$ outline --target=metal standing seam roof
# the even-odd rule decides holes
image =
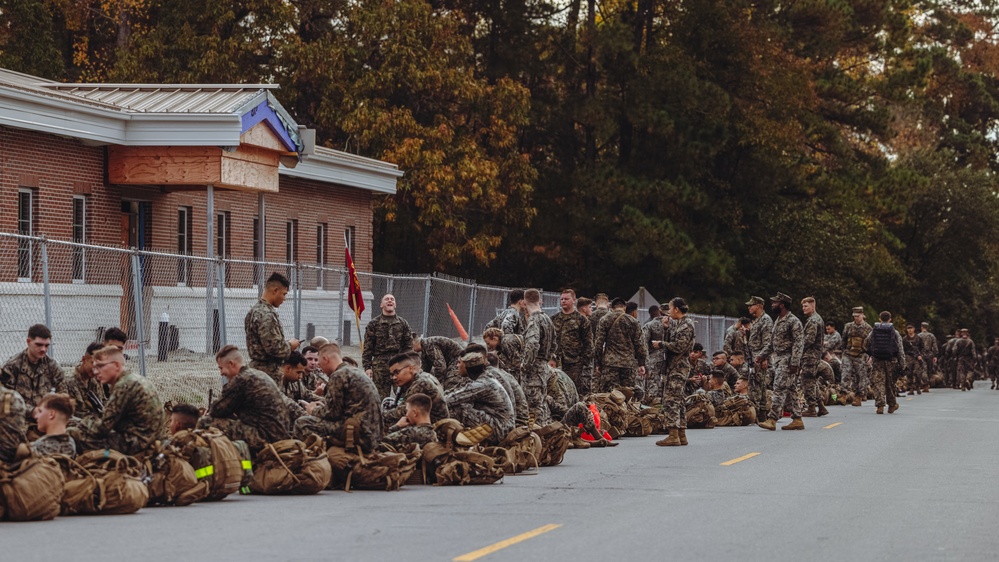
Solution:
[[[216,114],[233,113],[265,90],[274,89],[277,85],[154,85],[132,84],[72,84],[52,83],[50,84],[38,84],[41,88],[73,96],[83,100],[111,105],[128,111],[142,113],[183,113]]]

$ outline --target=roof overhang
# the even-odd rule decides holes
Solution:
[[[405,174],[394,165],[372,159],[365,158],[324,148],[316,148],[315,153],[302,161],[294,168],[281,167],[280,174],[284,176],[339,184],[375,192],[394,195],[397,191],[397,180]]]

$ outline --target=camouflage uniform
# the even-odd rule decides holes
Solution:
[[[449,390],[461,384],[461,377],[458,372],[458,363],[463,351],[463,347],[452,339],[441,336],[422,337],[420,352],[423,372],[433,375],[437,379],[445,390]]]
[[[843,337],[845,344],[845,348],[842,358],[842,378],[841,387],[843,391],[853,391],[862,401],[866,398],[870,384],[869,377],[869,367],[867,363],[868,356],[863,343],[873,328],[864,320],[859,324],[855,322],[850,322],[845,325],[843,331]]]
[[[942,351],[942,365],[941,369],[944,373],[946,385],[955,389],[959,388],[960,381],[957,378],[957,362],[954,353],[955,345],[958,338],[951,336],[944,345]]]
[[[483,376],[487,376],[497,381],[504,389],[507,393],[514,407],[515,417],[515,422],[517,426],[525,426],[529,424],[530,410],[526,397],[520,385],[512,375],[503,370],[491,366],[487,366]],[[551,383],[549,383],[549,390],[551,387]]]
[[[666,341],[664,345],[668,352],[666,369],[667,373],[664,379],[662,395],[662,410],[666,419],[665,428],[670,429],[674,428],[686,429],[686,410],[684,400],[684,388],[690,369],[689,354],[693,348],[695,336],[694,325],[688,316],[678,321],[672,322],[666,334]]]
[[[733,392],[728,384],[725,382],[721,388],[708,391],[705,391],[705,394],[709,400],[716,409],[722,405],[725,400],[733,395]]]
[[[459,421],[468,429],[487,423],[493,428],[493,432],[487,440],[489,444],[498,445],[514,427],[515,416],[512,403],[501,385],[493,379],[485,376],[481,376],[462,387],[447,394],[446,399],[451,416]]]
[[[293,401],[297,403],[298,401],[313,402],[319,401],[322,399],[305,385],[302,380],[294,381],[282,380],[281,389],[284,394]]]
[[[546,425],[549,419],[546,401],[548,379],[550,375],[546,368],[549,360],[553,357],[556,351],[555,330],[551,320],[543,311],[539,310],[529,315],[527,331],[524,336],[525,342],[525,350],[522,376],[520,382],[535,422],[541,425]]]
[[[905,366],[905,371],[908,381],[908,388],[910,393],[922,388],[926,383],[926,377],[923,368],[923,340],[917,335],[910,337],[907,335],[902,337],[903,350],[906,357]]]
[[[390,316],[380,315],[371,320],[366,327],[365,332],[362,359],[363,370],[372,370],[371,377],[381,398],[388,397],[392,389],[392,385],[388,362],[397,354],[412,350],[412,333],[408,322],[404,319],[397,315]]]
[[[961,337],[956,339],[953,349],[953,357],[955,358],[957,379],[956,380],[962,388],[971,388],[974,381],[974,372],[977,359],[976,347],[974,341],[969,338],[965,338]]]
[[[730,358],[733,353],[738,352],[747,353],[747,346],[746,337],[744,331],[735,327],[729,327],[724,338],[723,350]]]
[[[992,388],[995,389],[999,380],[999,346],[994,345],[986,351],[986,367],[988,375],[992,382]]]
[[[328,379],[319,367],[311,370],[306,370],[301,380],[302,384],[310,391],[315,391],[316,387],[321,384],[324,385],[328,383]]]
[[[26,434],[27,426],[26,419],[27,407],[24,400],[19,393],[7,388],[0,386],[0,462],[13,462],[19,445],[27,442]]]
[[[556,337],[556,359],[558,364],[574,383],[580,393],[587,394],[590,390],[592,381],[588,379],[592,374],[587,368],[592,361],[593,349],[593,338],[588,319],[577,310],[567,314],[560,311],[551,317]]]
[[[113,387],[103,412],[100,416],[94,415],[84,417],[70,433],[81,451],[100,449],[112,449],[131,456],[142,453],[157,440],[165,437],[167,426],[163,405],[154,386],[147,378],[125,371]]]
[[[401,427],[394,425],[389,428],[388,432],[382,439],[381,445],[386,446],[390,446],[397,451],[411,444],[416,444],[422,447],[429,443],[438,441],[436,432],[432,424],[418,424],[420,425]]]
[[[398,387],[398,391],[394,396],[394,401],[390,407],[382,409],[382,419],[387,428],[394,424],[406,414],[405,400],[410,396],[418,393],[427,395],[431,400],[431,408],[430,415],[432,423],[450,417],[444,397],[444,389],[435,377],[425,372],[418,372],[408,384],[403,387]]]
[[[383,428],[381,406],[377,389],[372,380],[357,368],[343,363],[330,376],[330,381],[324,393],[325,401],[314,409],[312,415],[299,418],[294,425],[296,438],[304,441],[312,433],[317,434],[328,442],[332,440],[343,442],[345,438],[345,424],[349,418],[356,418],[358,425],[355,440],[366,454],[372,452],[381,440]]]
[[[641,327],[637,320],[622,311],[615,310],[609,313],[601,320],[597,330],[597,336],[595,344],[595,364],[599,369],[595,387],[596,392],[609,392],[620,386],[630,388],[635,386],[637,370],[639,366],[645,366],[649,354],[643,340]]]
[[[494,327],[499,328],[506,334],[514,334],[521,335],[525,333],[527,325],[527,316],[512,306],[505,309],[486,325],[486,328]]]
[[[280,320],[274,307],[262,298],[248,311],[244,319],[247,352],[251,360],[250,367],[269,375],[276,384],[280,385],[282,380],[281,367],[292,351],[289,343],[285,338]]]
[[[522,375],[524,355],[524,336],[517,334],[505,334],[501,339],[496,351],[499,361],[499,368],[510,374],[520,382],[522,379]]]
[[[290,409],[288,404],[291,400],[284,395],[268,375],[255,369],[243,366],[238,375],[224,385],[219,397],[212,405],[207,415],[200,420],[198,425],[202,428],[215,427],[219,429],[232,441],[243,440],[254,454],[267,444],[290,438]]]
[[[874,390],[875,405],[880,408],[885,406],[887,400],[887,405],[897,405],[896,396],[897,390],[894,383],[893,369],[904,370],[906,362],[901,335],[894,328],[891,323],[886,323],[892,330],[896,345],[896,355],[891,359],[884,360],[873,358],[871,370],[871,379]],[[866,338],[864,344],[865,349],[870,349],[873,330]]]
[[[58,455],[65,455],[72,457],[76,457],[76,446],[75,442],[71,436],[67,434],[62,434],[58,435],[45,435],[31,443],[31,449],[35,455],[41,456]]]
[[[783,408],[789,405],[792,419],[799,419],[801,415],[801,404],[796,398],[801,373],[791,374],[790,367],[801,367],[804,344],[802,322],[793,314],[789,312],[782,318],[778,317],[774,323],[771,340],[759,356],[773,365],[774,371],[773,396],[771,408],[768,417],[774,420],[781,419]]]
[[[801,360],[801,386],[805,403],[810,407],[817,407],[823,400],[819,393],[823,389],[818,380],[818,367],[824,353],[824,321],[818,313],[813,312],[806,320],[803,326],[803,348]]]
[[[730,364],[726,363],[721,367],[712,367],[711,374],[721,373],[726,384],[730,388],[734,387],[737,380],[740,374],[739,370]]]
[[[650,404],[661,398],[661,393],[665,360],[664,349],[653,347],[653,341],[664,341],[666,329],[663,324],[663,318],[659,317],[648,321],[642,328],[643,338],[648,354],[646,364],[646,377],[638,383],[643,388],[645,395],[642,401],[646,404]]]
[[[917,334],[923,343],[923,359],[926,372],[926,378],[936,373],[937,369],[936,364],[934,360],[939,356],[939,349],[937,339],[932,332],[926,331]]]
[[[721,405],[716,407],[716,426],[748,426],[757,422],[757,417],[756,410],[748,396],[748,395],[737,394],[729,397],[724,400]]]
[[[835,331],[831,334],[823,333],[823,351],[827,351],[838,357],[842,355],[843,351],[843,339],[839,332]]]
[[[74,370],[72,375],[66,382],[66,392],[75,402],[75,417],[82,417],[96,413],[93,405],[89,397],[91,393],[103,404],[107,402],[107,396],[103,385],[91,374],[82,373],[79,364]]]
[[[573,382],[566,373],[556,370],[556,376],[552,377],[548,384],[548,391],[547,400],[552,419],[562,419],[568,410],[576,403],[580,401],[579,394]]]
[[[751,323],[747,345],[750,352],[747,363],[753,372],[753,376],[750,381],[750,397],[759,416],[766,411],[766,391],[769,385],[770,374],[772,370],[772,364],[766,370],[754,365],[756,359],[771,342],[773,327],[773,322],[769,315],[763,313]]]
[[[600,438],[603,434],[596,426],[594,417],[592,412],[584,402],[576,402],[569,407],[561,418],[561,422],[571,430],[576,430],[576,428],[581,428],[595,438]]]
[[[45,395],[53,391],[63,393],[67,390],[64,374],[57,362],[47,355],[41,358],[36,364],[32,364],[26,350],[10,358],[0,371],[0,384],[19,393],[29,409],[33,409]]]

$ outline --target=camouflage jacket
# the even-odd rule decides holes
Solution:
[[[422,447],[429,443],[438,441],[433,425],[429,424],[421,424],[413,426],[399,427],[395,425],[392,426],[382,440],[382,445],[390,446],[397,451],[405,447],[410,444],[416,444]]]
[[[788,312],[783,318],[779,317],[774,323],[771,341],[762,351],[760,357],[764,359],[769,359],[771,355],[790,357],[790,366],[800,367],[802,362],[802,356],[804,348],[803,327],[799,319],[792,313]]]
[[[920,332],[917,334],[923,341],[924,358],[931,358],[938,356],[939,352],[937,339],[932,332]]]
[[[14,460],[16,451],[19,445],[27,442],[25,433],[27,429],[26,416],[28,410],[24,400],[16,391],[0,386],[0,462],[10,462]]]
[[[953,356],[958,358],[967,360],[970,359],[975,359],[976,355],[976,347],[974,341],[969,338],[957,338],[954,344]]]
[[[595,346],[595,365],[602,367],[625,368],[635,368],[645,365],[648,358],[648,352],[643,340],[641,327],[636,319],[621,311],[611,311],[601,320],[597,330],[597,336]]]
[[[865,320],[859,324],[852,322],[845,324],[842,334],[844,342],[844,353],[851,357],[859,357],[866,352],[866,347],[865,342],[872,329],[872,328]]]
[[[71,436],[67,434],[61,434],[59,435],[45,435],[31,443],[31,449],[36,455],[43,456],[54,455],[59,454],[68,456],[72,458],[76,456],[76,446],[75,442]]]
[[[724,380],[729,387],[733,387],[740,374],[738,369],[726,362],[722,367],[712,367],[711,373],[720,372],[724,375]]]
[[[516,334],[505,334],[502,338],[496,351],[499,359],[499,367],[503,370],[514,375],[516,377],[522,370],[524,358],[524,348],[525,344],[523,336]]]
[[[303,376],[301,381],[309,391],[314,391],[319,384],[324,385],[328,383],[328,379],[324,373],[318,368],[311,370],[307,370]]]
[[[398,388],[393,405],[389,408],[383,408],[382,413],[383,424],[390,425],[395,423],[406,414],[405,400],[410,396],[418,393],[427,395],[432,401],[430,416],[432,422],[448,418],[449,414],[444,397],[444,390],[439,381],[427,372],[418,372],[406,386]]]
[[[359,430],[358,441],[365,451],[372,451],[381,440],[383,430],[382,415],[379,393],[373,381],[364,372],[357,368],[343,363],[329,377],[330,381],[324,393],[326,400],[314,409],[313,416],[332,422],[342,422],[353,417],[359,419]]]
[[[835,374],[832,366],[827,362],[823,360],[820,360],[815,371],[815,378],[826,381],[827,383],[832,384],[835,382]]]
[[[770,344],[773,333],[773,322],[769,315],[764,313],[751,322],[747,345],[752,357],[747,359],[755,360]]]
[[[298,381],[293,381],[283,380],[280,389],[287,397],[296,402],[300,401],[311,402],[321,401],[321,398],[317,395],[303,383],[304,378]]]
[[[994,345],[986,351],[986,364],[988,368],[993,369],[999,367],[999,346]]]
[[[95,413],[95,409],[89,397],[91,393],[96,398],[101,401],[102,404],[107,402],[107,397],[103,385],[91,374],[82,373],[79,364],[74,370],[72,375],[66,382],[67,392],[71,398],[75,401],[75,417],[83,417]]]
[[[663,348],[654,348],[653,341],[664,341],[666,329],[663,324],[662,318],[654,318],[643,324],[642,329],[643,341],[647,349],[648,357],[646,364],[647,370],[657,373],[661,371],[662,365],[664,358]]]
[[[561,420],[569,409],[579,401],[579,396],[575,385],[566,373],[562,371],[557,371],[556,376],[551,378],[548,384],[548,391],[546,399],[551,413],[552,419],[556,421]]]
[[[907,336],[902,336],[902,342],[904,354],[908,357],[910,357],[914,360],[921,358],[923,354],[923,341],[917,334],[911,337]]]
[[[244,366],[236,377],[224,385],[219,397],[212,405],[208,415],[213,418],[237,418],[243,423],[256,429],[268,443],[290,438],[290,425],[289,410],[281,391],[271,378],[263,372]]]
[[[556,346],[554,325],[551,320],[543,311],[539,310],[531,314],[528,318],[528,325],[524,336],[525,346],[523,368],[532,367],[537,370],[539,364],[543,364],[552,359],[557,351]]]
[[[77,426],[78,430],[90,439],[103,439],[116,432],[128,445],[129,451],[119,451],[127,455],[134,455],[146,450],[153,442],[166,436],[166,418],[163,405],[154,386],[147,378],[125,371],[113,386],[103,413],[100,417],[93,415],[83,418]]]
[[[499,328],[506,334],[517,334],[521,335],[525,333],[527,325],[527,316],[511,306],[500,312],[494,319],[487,323],[486,328],[494,327]]]
[[[497,435],[504,435],[514,427],[515,417],[513,406],[506,392],[500,384],[490,377],[481,376],[462,387],[447,394],[445,398],[450,411],[461,405],[467,405],[496,419],[501,427],[495,428]]]
[[[608,308],[594,308],[592,315],[588,319],[591,329],[594,342],[596,341],[599,323],[610,311]]]
[[[835,354],[841,354],[843,351],[843,340],[841,335],[836,330],[831,334],[824,334],[823,339],[823,345],[824,351],[828,351]]]
[[[567,314],[561,311],[554,314],[551,318],[556,336],[557,358],[563,367],[578,365],[587,365],[592,361],[593,349],[593,336],[587,318],[575,309],[573,312]]]
[[[266,373],[278,384],[281,380],[279,369],[291,351],[291,346],[285,338],[280,320],[274,307],[261,297],[249,310],[244,319],[247,352],[252,362],[251,366]]]
[[[904,368],[906,364],[906,360],[905,356],[903,343],[901,334],[897,331],[891,323],[886,323],[892,327],[892,331],[894,335],[897,350],[895,358],[886,361],[890,361],[894,360],[900,368]],[[873,333],[873,329],[867,336],[864,343],[864,349],[869,349],[871,338]],[[879,359],[874,359],[875,363]]]
[[[745,354],[747,351],[747,344],[744,331],[738,328],[730,327],[726,333],[723,346],[723,350],[729,357],[735,352],[741,352]]]
[[[803,348],[801,362],[802,369],[809,371],[813,371],[824,354],[824,323],[820,315],[813,312],[806,320],[803,326]]]
[[[412,349],[412,332],[407,321],[398,315],[389,316],[378,315],[367,324],[365,331],[362,359],[363,370],[371,370],[376,362],[382,363],[388,361],[392,356]]]
[[[506,392],[514,407],[515,420],[516,426],[526,425],[530,417],[529,406],[525,394],[519,382],[509,373],[503,370],[488,365],[483,375],[492,378],[498,382]]]
[[[689,359],[689,355],[693,348],[695,333],[693,322],[688,316],[684,316],[681,320],[672,322],[666,334],[666,341],[665,346],[668,352],[667,372],[687,375],[690,371],[691,367]]]
[[[31,364],[26,350],[12,357],[0,370],[0,384],[19,393],[29,409],[34,408],[45,395],[51,392],[67,392],[66,384],[63,371],[55,360],[48,356],[43,357],[35,364]]]
[[[458,367],[458,362],[462,354],[463,346],[450,338],[442,336],[429,336],[420,339],[421,349],[420,353],[423,371],[436,377],[441,383],[456,376]]]
[[[715,408],[719,408],[727,398],[731,397],[733,393],[731,389],[727,383],[725,383],[722,388],[714,390],[708,391],[705,393],[712,404]]]

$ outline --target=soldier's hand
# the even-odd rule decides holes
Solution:
[[[646,369],[644,366],[640,366],[638,369],[638,375],[644,378],[646,374]]]
[[[410,425],[408,418],[406,416],[402,416],[398,421],[396,424],[399,427],[406,427]]]
[[[300,341],[297,339],[292,339],[288,341],[292,350],[296,350],[298,349],[300,345]]]
[[[325,391],[326,385],[322,383],[318,383],[320,384],[317,384],[315,390],[314,389],[315,394],[319,396],[323,396]]]
[[[303,407],[310,416],[313,412],[315,408],[319,403],[320,402],[311,402],[313,403],[308,403],[303,406]]]
[[[548,361],[548,365],[553,368],[557,368],[557,364],[555,360],[553,359],[552,359]]]

